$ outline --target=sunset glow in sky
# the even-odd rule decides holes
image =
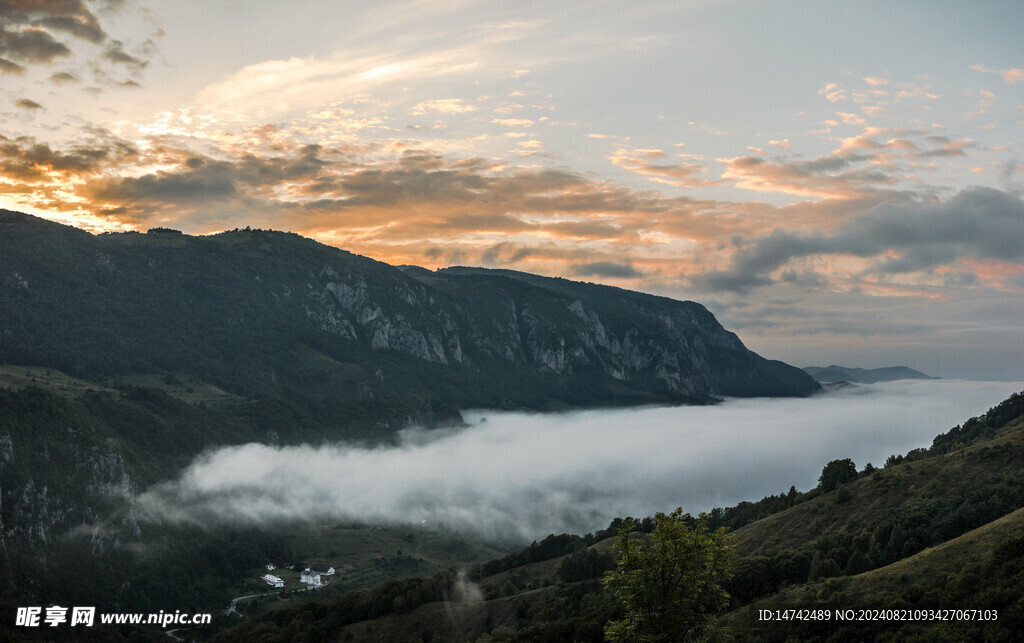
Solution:
[[[393,264],[489,266],[598,282],[704,303],[754,351],[798,365],[911,366],[939,376],[1024,379],[1024,47],[1020,42],[1024,3],[771,1],[495,2],[423,0],[378,3],[322,1],[284,3],[259,0],[0,0],[0,205],[95,231],[173,227],[196,235],[247,226],[288,230]]]

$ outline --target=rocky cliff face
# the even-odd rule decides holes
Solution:
[[[747,350],[736,335],[725,330],[703,306],[611,288],[507,271],[459,268],[431,272],[409,267],[404,272],[413,280],[374,290],[359,273],[338,274],[327,266],[319,274],[331,276],[323,291],[310,292],[310,297],[324,307],[310,317],[329,321],[320,328],[369,345],[374,351],[395,350],[426,361],[475,368],[523,368],[547,376],[596,375],[614,383],[695,401],[718,395],[806,395],[818,387],[795,368],[764,360]],[[396,298],[408,306],[395,311]]]
[[[124,503],[132,491],[132,483],[122,456],[97,435],[96,428],[81,421],[66,400],[40,390],[4,393],[0,403],[6,415],[0,422],[0,531],[4,544],[15,544],[22,548],[44,548],[56,538],[69,533],[87,535],[91,540],[94,551],[117,545],[125,538],[137,538],[140,529]]]

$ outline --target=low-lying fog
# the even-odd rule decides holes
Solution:
[[[438,431],[406,430],[398,446],[368,448],[349,445],[278,447],[255,444],[220,449],[197,459],[176,481],[153,488],[139,497],[139,508],[169,520],[268,522],[284,519],[328,519],[407,523],[451,528],[509,544],[563,532],[584,533],[605,527],[614,516],[644,516],[681,506],[691,514],[788,490],[791,484],[804,491],[815,486],[823,465],[832,459],[852,458],[860,470],[868,461],[880,467],[888,455],[931,444],[932,437],[984,411],[1024,387],[1024,383],[948,381],[903,381],[855,387],[806,399],[743,399],[706,407],[660,407],[539,414],[475,411],[463,413],[470,428]]]

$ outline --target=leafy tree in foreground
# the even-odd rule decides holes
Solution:
[[[846,459],[834,460],[825,465],[819,478],[819,486],[823,492],[828,492],[836,489],[842,484],[856,480],[858,476],[855,463],[851,459],[847,458]]]
[[[616,567],[604,576],[604,585],[613,591],[625,609],[625,618],[607,623],[605,629],[606,637],[612,641],[668,642],[703,639],[716,632],[714,614],[727,607],[729,596],[721,585],[731,574],[731,558],[734,548],[723,528],[710,532],[703,516],[695,521],[679,508],[668,515],[661,513],[656,514],[657,527],[648,538],[631,538],[632,522],[619,531],[614,542],[619,555]]]

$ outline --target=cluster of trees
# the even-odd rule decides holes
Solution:
[[[557,571],[559,580],[564,583],[571,583],[598,578],[614,567],[615,558],[611,553],[599,551],[591,548],[586,548],[577,551],[563,559]]]
[[[539,542],[535,541],[521,551],[510,554],[502,558],[486,562],[472,570],[471,576],[477,580],[491,576],[507,570],[535,563],[562,557],[584,549],[600,541],[613,536],[620,530],[628,526],[632,530],[644,533],[650,533],[655,529],[657,522],[651,517],[635,520],[631,517],[614,519],[607,528],[582,536],[571,534],[551,534]]]

